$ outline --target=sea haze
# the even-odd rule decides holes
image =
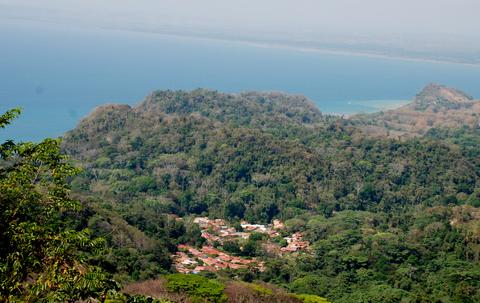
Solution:
[[[323,112],[348,114],[373,111],[379,108],[388,108],[395,104],[401,104],[410,99],[428,82],[437,82],[458,88],[476,97],[480,96],[480,66],[371,57],[353,55],[312,52],[276,47],[260,47],[242,43],[169,36],[145,33],[121,31],[68,28],[62,26],[28,22],[0,21],[0,108],[2,112],[10,108],[21,106],[24,111],[21,118],[12,126],[0,132],[0,139],[31,140],[59,136],[73,127],[96,106],[105,103],[126,103],[134,105],[142,100],[146,94],[155,89],[191,89],[202,87],[227,92],[238,92],[246,90],[272,90],[305,95],[313,100]]]

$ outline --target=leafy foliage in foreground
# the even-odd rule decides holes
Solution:
[[[92,252],[100,248],[103,243],[100,239],[92,240],[88,230],[72,230],[62,216],[65,212],[78,210],[79,204],[70,198],[66,180],[79,171],[66,163],[65,156],[60,154],[60,145],[58,140],[47,139],[38,144],[28,143],[16,144],[10,140],[0,145],[0,301],[56,302],[103,297],[108,290],[116,287],[115,283],[99,268],[88,265],[82,257],[85,252]],[[12,110],[0,117],[0,129],[6,125],[19,114],[19,110]]]

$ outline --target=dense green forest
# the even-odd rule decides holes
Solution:
[[[138,106],[110,105],[99,107],[63,138],[61,150],[70,157],[67,163],[56,148],[43,150],[54,155],[56,165],[80,166],[83,170],[75,176],[65,177],[73,190],[66,201],[76,201],[74,210],[58,208],[56,231],[67,230],[87,236],[89,242],[104,242],[100,249],[75,248],[80,259],[97,273],[110,297],[119,300],[134,300],[128,294],[143,294],[178,302],[205,300],[213,302],[470,302],[480,302],[480,128],[478,124],[453,127],[436,123],[421,135],[415,130],[401,129],[412,134],[399,139],[388,135],[388,122],[384,136],[368,133],[368,127],[377,116],[347,118],[324,115],[306,98],[275,93],[224,94],[207,90],[154,92]],[[170,256],[184,243],[200,247],[204,241],[199,228],[191,219],[196,216],[222,218],[234,225],[243,220],[256,223],[270,223],[274,218],[285,222],[287,233],[302,232],[312,249],[279,258],[264,249],[265,239],[258,236],[249,240],[249,256],[265,260],[266,270],[243,269],[188,275],[176,275]],[[16,152],[3,152],[11,146],[24,146],[6,142],[2,150],[2,186],[11,186],[9,171],[23,156]],[[416,101],[427,106],[439,98],[437,90],[431,95],[428,90],[418,95]],[[246,251],[229,243],[220,249],[241,253]],[[26,291],[18,287],[8,290],[14,296]],[[6,216],[4,228],[18,224]],[[44,190],[29,186],[29,191],[44,195]],[[10,264],[5,262],[1,274],[7,276]],[[67,196],[63,189],[54,193],[65,200]],[[12,253],[2,249],[2,261]],[[440,104],[450,104],[448,93]],[[89,290],[84,296],[102,296]],[[57,167],[41,162],[56,173]],[[125,294],[115,291],[120,286]],[[3,244],[11,239],[1,238]]]

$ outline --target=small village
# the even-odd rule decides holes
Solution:
[[[279,255],[309,250],[309,242],[303,240],[303,235],[299,232],[283,237],[285,226],[279,219],[273,220],[272,224],[265,225],[261,224],[251,224],[245,221],[240,222],[241,228],[241,232],[229,225],[223,219],[210,219],[206,217],[198,217],[194,219],[194,223],[198,224],[202,232],[202,237],[206,239],[206,244],[201,249],[191,246],[183,244],[178,245],[178,251],[172,256],[176,270],[181,273],[197,273],[203,271],[207,271],[214,272],[225,269],[233,269],[252,268],[260,271],[264,271],[265,267],[263,262],[254,257],[250,258],[231,255],[219,249],[225,241],[248,240],[252,233],[259,233],[267,235],[268,240],[275,238],[281,237],[286,241],[286,245],[283,247],[270,241],[264,245],[269,251]]]

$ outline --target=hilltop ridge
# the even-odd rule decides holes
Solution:
[[[291,95],[278,92],[245,92],[237,94],[231,94],[221,93],[217,91],[204,89],[197,89],[189,92],[185,91],[156,91],[151,94],[140,104],[134,110],[145,113],[151,111],[169,114],[183,115],[197,113],[203,116],[227,121],[228,120],[240,121],[240,119],[248,119],[265,113],[282,115],[287,119],[292,119],[298,122],[305,123],[319,122],[322,117],[321,113],[312,102],[305,97],[300,95]]]
[[[478,127],[480,124],[480,102],[462,91],[442,85],[432,83],[428,85],[419,93],[415,97],[412,102],[396,109],[370,114],[363,114],[355,115],[349,118],[348,123],[353,125],[367,135],[378,137],[406,138],[425,135],[431,128],[458,128],[463,126]]]
[[[413,99],[410,103],[395,109],[368,114],[358,114],[345,119],[322,113],[311,100],[301,95],[292,95],[279,92],[245,92],[234,94],[222,93],[214,90],[200,89],[189,91],[183,91],[161,90],[152,92],[144,100],[135,106],[119,104],[110,104],[99,106],[87,117],[80,122],[77,128],[81,128],[91,123],[95,123],[98,129],[121,127],[128,121],[135,120],[141,124],[152,123],[152,119],[158,122],[164,119],[169,120],[188,117],[197,120],[212,123],[231,123],[248,127],[275,128],[284,126],[288,124],[300,126],[317,127],[325,126],[338,120],[347,125],[353,125],[358,130],[370,136],[385,136],[397,138],[424,135],[430,128],[456,128],[463,125],[474,126],[480,125],[480,103],[471,96],[457,89],[434,83],[430,83],[423,88]],[[119,125],[110,125],[114,121]]]
[[[434,83],[430,83],[419,93],[416,96],[413,102],[407,106],[412,108],[416,110],[424,110],[432,108],[437,110],[441,108],[455,109],[459,109],[463,107],[471,107],[472,105],[473,97],[472,97],[461,91],[456,89]]]

